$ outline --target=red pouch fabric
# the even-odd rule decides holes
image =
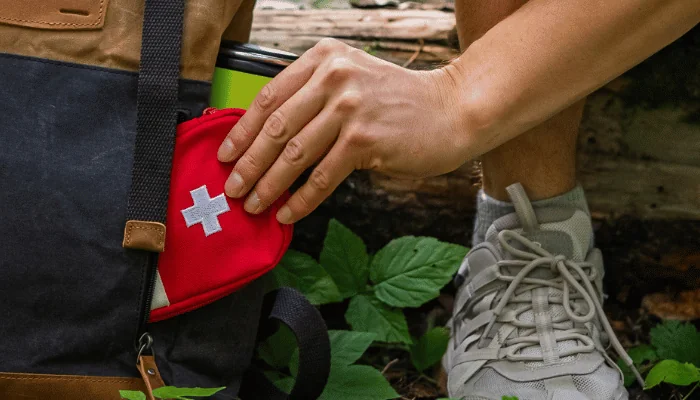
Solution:
[[[158,269],[151,307],[150,322],[156,322],[201,307],[233,292],[269,271],[278,263],[289,245],[292,235],[292,226],[277,223],[276,212],[288,197],[286,193],[268,209],[257,216],[243,211],[244,199],[231,199],[224,194],[224,184],[231,171],[232,165],[219,162],[216,156],[218,147],[232,127],[236,124],[245,111],[238,109],[206,109],[203,116],[180,124],[177,130],[167,216],[167,229],[165,251],[159,255]]]

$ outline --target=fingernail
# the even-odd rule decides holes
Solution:
[[[244,209],[248,212],[253,214],[257,214],[259,210],[261,203],[260,205],[260,200],[256,192],[254,191],[250,193],[244,204]]]
[[[227,194],[231,197],[236,198],[240,197],[244,188],[244,182],[241,175],[237,172],[233,172],[229,177],[225,185],[225,190]]]
[[[276,215],[276,217],[279,223],[284,224],[288,224],[292,223],[292,213],[290,208],[286,205],[285,205],[279,209]]]
[[[228,162],[232,160],[234,155],[235,149],[233,142],[230,138],[227,137],[220,146],[218,150],[217,157],[219,161],[224,162]]]

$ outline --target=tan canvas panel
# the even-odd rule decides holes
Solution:
[[[55,0],[51,1],[41,0],[0,0],[0,23],[28,27],[59,30],[73,30],[96,29],[103,27],[108,0]]]
[[[144,0],[110,0],[106,9],[102,28],[93,30],[37,29],[24,26],[4,24],[0,23],[0,52],[113,68],[132,71],[138,71]],[[181,73],[184,78],[207,81],[211,80],[220,40],[225,31],[232,33],[227,38],[246,42],[248,37],[254,0],[186,0],[186,6]],[[16,6],[23,2],[15,0],[0,0],[4,4],[0,11],[0,18],[9,16],[7,3],[12,3]],[[240,22],[240,27],[230,28],[232,21]]]

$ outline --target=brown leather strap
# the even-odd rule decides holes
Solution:
[[[146,386],[146,395],[149,400],[155,400],[152,391],[161,387],[165,386],[153,356],[145,356],[141,355],[139,359],[137,367]]]
[[[142,378],[81,376],[28,374],[20,373],[0,373],[0,397],[4,400],[70,400],[83,399],[120,400],[119,390],[135,390],[146,392],[146,387]]]

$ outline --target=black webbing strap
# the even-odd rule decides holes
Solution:
[[[244,376],[239,395],[242,400],[302,400],[317,399],[321,394],[327,382],[330,370],[330,345],[326,325],[318,310],[299,292],[290,288],[282,288],[268,295],[273,297],[274,301],[265,324],[283,323],[289,327],[296,337],[299,350],[299,366],[295,384],[290,394],[284,393],[268,380],[260,370],[253,367]]]
[[[178,88],[184,13],[184,0],[146,0],[145,5],[137,97],[137,131],[135,143],[132,180],[127,212],[127,221],[165,222],[169,190],[172,159],[177,121]]]

